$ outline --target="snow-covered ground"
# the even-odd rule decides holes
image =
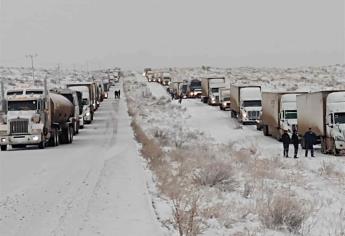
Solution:
[[[134,140],[127,111],[125,99],[115,100],[112,95],[109,99],[104,101],[99,109],[95,114],[95,120],[91,125],[87,125],[75,138],[73,144],[59,146],[42,150],[33,149],[27,150],[12,150],[0,153],[0,235],[43,235],[144,235],[164,235],[155,217],[146,185],[146,175],[143,164],[138,156],[137,145]]]
[[[130,96],[137,104],[138,113],[135,118],[147,134],[158,141],[165,140],[182,140],[182,147],[196,147],[200,149],[192,152],[203,155],[203,148],[211,147],[212,153],[208,158],[223,160],[227,157],[233,167],[237,186],[229,192],[220,192],[214,188],[199,188],[203,195],[203,207],[207,206],[208,210],[216,208],[218,203],[222,206],[216,214],[216,221],[212,218],[206,219],[206,228],[204,235],[289,235],[293,234],[310,235],[343,235],[345,231],[345,158],[322,154],[317,150],[315,159],[304,158],[303,151],[299,152],[300,159],[286,159],[282,157],[282,144],[270,137],[266,137],[253,126],[242,126],[229,116],[229,112],[220,111],[218,107],[212,107],[201,103],[199,99],[191,100],[183,100],[181,105],[176,101],[171,101],[164,87],[156,83],[149,83],[138,73],[136,77],[131,79],[129,89]],[[268,228],[263,225],[262,212],[266,210],[261,208],[267,202],[266,208],[271,208],[269,200],[278,194],[284,194],[298,200],[302,211],[296,215],[305,216],[300,228],[296,231],[291,232],[286,228]],[[176,162],[169,151],[174,145],[166,141],[160,144],[165,148],[168,162],[167,168],[173,168],[180,165],[177,170],[186,164]],[[161,212],[163,219],[166,214],[166,207],[163,202],[168,198],[163,194],[156,204],[162,206]],[[311,88],[322,88],[323,80],[302,85]],[[243,196],[249,186],[253,186],[248,196]],[[192,173],[200,167],[200,163],[194,163],[195,167]],[[343,67],[339,66],[339,75],[343,73]],[[199,142],[199,146],[190,143],[195,141]],[[160,181],[158,176],[156,180],[159,186]],[[185,156],[187,162],[190,157]],[[293,150],[291,146],[290,157]],[[333,88],[339,84],[333,84]],[[156,211],[160,214],[160,208]],[[224,213],[224,209],[229,209]],[[277,88],[286,88],[282,86]]]

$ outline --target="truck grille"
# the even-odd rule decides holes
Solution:
[[[259,118],[260,112],[261,111],[248,111],[248,118],[251,120],[255,120]]]
[[[24,134],[28,133],[28,127],[29,121],[26,119],[16,119],[18,120],[14,120],[10,121],[10,133],[13,134]]]

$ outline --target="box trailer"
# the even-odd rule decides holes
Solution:
[[[330,153],[336,155],[345,150],[345,90],[334,90],[332,91],[323,91],[298,95],[297,98],[297,114],[298,134],[302,137],[310,128],[318,136],[318,142],[321,143],[321,153]],[[305,145],[302,138],[302,147],[305,147]]]

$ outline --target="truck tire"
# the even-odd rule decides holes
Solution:
[[[70,127],[70,130],[69,135],[70,133],[69,141],[70,145],[73,141],[73,136],[74,138],[73,131],[73,127]]]
[[[269,136],[269,130],[267,125],[263,125],[262,128],[262,129],[264,136]]]
[[[52,146],[54,146],[54,147],[59,145],[59,137],[58,132],[55,128],[53,131]]]
[[[65,144],[68,143],[69,135],[69,128],[63,128],[61,133],[59,137],[60,138],[60,142],[61,144]]]
[[[1,145],[1,151],[7,151],[7,145]]]
[[[43,142],[40,142],[38,146],[40,150],[41,149],[45,149],[46,145],[45,141],[41,141]]]

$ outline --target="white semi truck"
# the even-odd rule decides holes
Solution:
[[[290,92],[262,92],[262,113],[260,122],[263,132],[265,136],[272,136],[278,140],[281,140],[281,137],[285,130],[287,130],[291,137],[293,130],[297,130],[297,113],[296,96],[302,93]]]
[[[59,145],[59,143],[72,143],[73,139],[73,117],[74,107],[72,103],[63,96],[55,93],[48,93],[47,89],[36,89],[34,90],[24,89],[20,91],[19,90],[12,96],[10,92],[5,101],[7,103],[5,116],[0,123],[0,143],[1,151],[6,151],[9,144],[12,148],[25,147],[28,145],[38,145],[42,150],[48,144],[55,146]]]
[[[204,103],[208,103],[210,105],[219,105],[220,99],[219,101],[219,96],[220,96],[219,92],[221,88],[225,88],[225,78],[223,77],[205,77],[207,78],[202,78],[201,82],[202,88],[202,100]]]
[[[304,94],[297,96],[298,134],[302,136],[311,128],[318,138],[318,142],[321,143],[321,152],[337,155],[345,151],[345,89],[340,91],[323,91]],[[305,147],[304,141],[302,138],[302,147]]]
[[[230,85],[230,109],[232,118],[237,118],[241,123],[246,124],[255,124],[260,116],[262,108],[261,101],[261,86],[245,85],[241,86],[237,85]]]

